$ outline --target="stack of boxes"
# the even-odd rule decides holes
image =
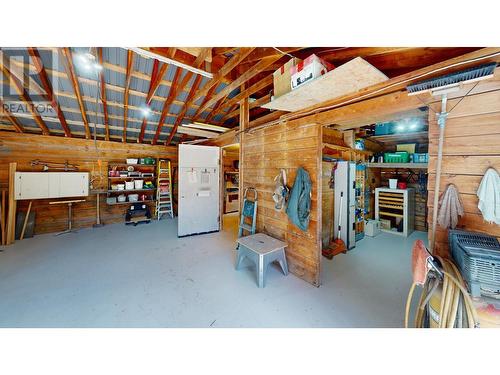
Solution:
[[[274,99],[283,95],[299,87],[303,84],[311,81],[323,75],[334,68],[334,66],[313,54],[308,57],[304,60],[299,59],[294,57],[273,73],[274,93]]]

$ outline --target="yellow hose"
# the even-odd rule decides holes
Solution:
[[[462,309],[465,314],[469,328],[473,328],[478,327],[478,321],[477,312],[469,295],[464,285],[463,279],[458,269],[452,261],[436,256],[436,258],[441,262],[443,275],[439,328],[454,328],[459,309]],[[423,288],[420,298],[415,316],[415,328],[423,328],[423,320],[425,308],[428,301],[428,294],[431,290],[429,287],[430,278],[428,278]],[[409,291],[406,304],[405,315],[405,327],[408,328],[409,322],[410,307],[416,285],[414,282]],[[460,305],[460,298],[463,297],[463,309]]]

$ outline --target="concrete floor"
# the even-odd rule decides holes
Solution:
[[[96,229],[86,229],[65,236],[43,235],[17,242],[0,253],[0,327],[401,327],[403,323],[404,304],[411,281],[410,264],[410,252],[413,241],[418,238],[425,239],[427,233],[415,232],[407,239],[384,233],[373,239],[365,237],[349,254],[336,256],[332,261],[324,260],[322,275],[323,285],[318,289],[292,275],[284,277],[277,267],[269,269],[266,288],[256,288],[254,269],[250,266],[237,272],[233,266],[237,216],[225,217],[227,226],[223,232],[177,239],[176,220],[167,220],[134,227],[118,224]]]

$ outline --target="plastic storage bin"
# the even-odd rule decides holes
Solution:
[[[374,237],[380,233],[380,221],[378,220],[368,220],[365,226],[365,233],[367,236]]]
[[[409,161],[409,153],[405,151],[401,151],[401,152],[388,153],[384,153],[384,162],[387,163],[408,163]]]
[[[414,153],[413,156],[413,162],[416,163],[428,163],[428,153]]]
[[[376,136],[381,135],[386,135],[393,134],[393,123],[387,122],[389,123],[379,123],[375,125],[375,134]]]

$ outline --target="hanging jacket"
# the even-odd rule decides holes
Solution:
[[[310,219],[311,201],[311,192],[312,184],[308,172],[301,167],[297,169],[297,174],[290,196],[286,212],[292,222],[304,232],[308,229]]]
[[[493,168],[489,168],[486,172],[477,191],[477,195],[479,199],[478,208],[482,213],[484,220],[490,223],[500,224],[500,176]]]

